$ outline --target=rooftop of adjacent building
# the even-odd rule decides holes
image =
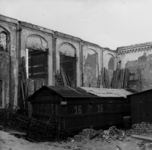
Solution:
[[[139,48],[150,47],[148,46],[152,47],[152,42],[147,42],[145,43],[141,43],[132,45],[119,47],[116,49],[117,51],[128,50],[136,48]]]

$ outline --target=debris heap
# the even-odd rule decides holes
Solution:
[[[77,135],[74,136],[73,140],[75,141],[79,141],[87,139],[91,139],[89,140],[96,138],[100,138],[102,140],[106,140],[107,142],[111,142],[111,140],[117,140],[115,139],[122,140],[126,137],[124,136],[126,136],[124,131],[116,128],[117,127],[113,126],[111,127],[107,130],[102,130],[102,129],[97,131],[91,128],[92,129],[83,129],[82,132],[81,132]]]
[[[134,124],[132,127],[131,132],[132,130],[132,134],[137,134],[148,133],[152,133],[152,124],[144,122],[143,122],[139,124]]]
[[[143,122],[142,123],[136,124],[135,123],[132,127],[132,129],[126,130],[118,129],[114,126],[111,126],[109,129],[105,130],[98,130],[98,131],[91,128],[81,130],[83,131],[81,132],[73,137],[74,138],[68,138],[72,141],[80,141],[90,139],[90,140],[96,138],[97,138],[103,141],[106,140],[107,142],[111,142],[111,140],[118,140],[122,141],[127,137],[132,135],[133,134],[139,135],[145,133],[152,133],[152,124]]]

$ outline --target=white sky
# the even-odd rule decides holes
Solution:
[[[0,0],[0,14],[17,19],[23,21],[31,23],[51,29],[57,31],[72,35],[81,38],[81,39],[95,43],[103,47],[108,47],[112,49],[116,49],[116,47],[124,46],[152,41],[152,0]]]

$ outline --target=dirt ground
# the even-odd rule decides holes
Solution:
[[[22,138],[18,138],[8,132],[0,131],[0,150],[138,150],[142,149],[137,145],[142,142],[141,141],[131,137],[126,137],[126,139],[122,141],[117,140],[109,142],[105,141],[103,141],[99,138],[95,138],[91,140],[89,139],[85,139],[79,142],[73,140],[58,142],[46,142],[38,143],[30,142]]]

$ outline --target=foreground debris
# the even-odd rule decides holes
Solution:
[[[80,132],[77,136],[76,134],[73,138],[69,138],[69,140],[74,141],[79,141],[87,139],[90,139],[91,140],[95,138],[98,138],[103,141],[105,140],[110,143],[112,139],[113,140],[118,140],[122,141],[126,136],[126,133],[128,133],[120,129],[118,129],[114,126],[111,127],[107,130],[102,130],[102,129],[97,131],[93,129],[83,129],[82,132]]]
[[[73,142],[84,141],[96,139],[100,140],[102,142],[106,141],[107,143],[111,143],[113,141],[117,141],[115,140],[122,141],[126,141],[128,137],[133,137],[130,135],[139,135],[143,134],[152,133],[152,124],[143,122],[139,124],[134,124],[132,127],[132,129],[126,130],[118,129],[114,126],[113,126],[106,130],[101,130],[103,129],[96,131],[98,130],[91,129],[93,128],[83,129],[80,133],[76,135],[72,138],[68,138],[69,141]],[[149,150],[150,147],[152,150],[152,141],[150,140],[149,139],[152,139],[152,137],[147,138],[148,140],[144,139],[137,144],[138,147],[142,150]],[[120,148],[117,144],[117,149],[120,150],[121,150],[121,146]]]
[[[105,130],[102,129],[98,131],[92,128],[84,129],[78,134],[74,136],[73,137],[71,133],[67,133],[58,128],[59,124],[59,123],[56,118],[52,118],[48,119],[51,121],[47,122],[44,122],[37,119],[31,118],[29,118],[24,115],[26,112],[22,114],[23,115],[17,113],[17,111],[13,112],[9,110],[9,106],[5,112],[2,116],[0,120],[1,122],[0,130],[2,130],[7,127],[8,128],[13,129],[18,131],[22,131],[26,134],[21,134],[11,133],[14,135],[20,138],[25,138],[31,141],[37,142],[56,141],[62,140],[65,135],[65,137],[71,135],[72,138],[68,138],[68,142],[72,143],[79,142],[83,142],[85,143],[89,141],[93,141],[97,139],[101,143],[113,143],[115,144],[115,148],[113,149],[122,150],[121,146],[117,145],[116,144],[119,141],[123,143],[125,143],[129,136],[131,140],[131,135],[140,135],[144,133],[152,133],[152,124],[143,122],[139,124],[132,125],[132,129],[126,130],[118,129],[114,126],[111,126],[109,129]],[[150,142],[146,141],[146,142],[141,141],[137,144],[136,142],[136,145],[142,149],[150,147],[152,145]],[[78,146],[77,146],[70,148],[74,150],[83,149]]]

